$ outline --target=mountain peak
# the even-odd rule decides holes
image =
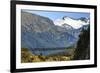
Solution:
[[[68,19],[72,19],[70,17],[66,16],[65,16],[61,19],[65,20]]]
[[[63,24],[67,24],[74,28],[74,29],[78,29],[82,27],[84,25],[88,25],[89,23],[89,19],[88,19],[84,17],[83,17],[79,19],[72,18],[67,16],[64,16],[62,19],[58,19],[54,21],[54,24],[59,26],[63,26]]]

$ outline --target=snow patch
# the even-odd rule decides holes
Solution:
[[[65,17],[67,18],[59,19],[55,20],[54,23],[54,24],[59,26],[63,26],[63,24],[67,24],[71,26],[75,29],[81,28],[83,25],[88,25],[89,24],[89,20],[87,18],[87,22],[83,21],[79,19],[73,19],[69,17]]]

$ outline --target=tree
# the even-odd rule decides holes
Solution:
[[[83,28],[79,36],[79,41],[78,39],[77,45],[73,59],[76,60],[81,60],[90,59],[90,27],[89,25],[87,29],[85,29]]]

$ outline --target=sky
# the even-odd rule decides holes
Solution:
[[[33,14],[37,14],[41,16],[47,17],[52,20],[55,21],[57,19],[61,19],[65,16],[66,16],[76,19],[83,17],[90,18],[90,14],[89,13],[75,12],[62,12],[58,11],[60,12],[56,11],[58,12],[52,11],[43,11],[29,10],[21,10],[23,11],[33,13]]]

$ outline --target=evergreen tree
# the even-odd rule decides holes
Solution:
[[[74,60],[81,60],[90,59],[90,26],[86,29],[83,28],[79,36],[79,38],[75,52],[74,56]]]

